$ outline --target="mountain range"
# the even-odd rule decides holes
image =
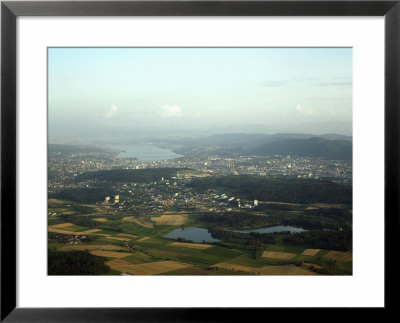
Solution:
[[[271,135],[265,134],[228,133],[230,134],[220,134],[195,138],[176,140],[155,140],[155,144],[160,144],[170,148],[175,145],[174,151],[183,154],[189,154],[197,151],[204,150],[224,155],[236,154],[245,155],[290,155],[306,157],[317,157],[329,159],[348,160],[352,160],[352,137],[338,134],[325,134],[321,135],[285,133]]]

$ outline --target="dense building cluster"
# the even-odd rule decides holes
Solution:
[[[232,175],[289,176],[301,178],[332,178],[339,182],[351,183],[352,167],[350,162],[290,156],[242,156],[234,157],[208,156],[184,157],[173,159],[147,162],[137,160],[133,158],[118,158],[118,152],[104,151],[85,153],[50,153],[48,163],[49,180],[48,185],[49,193],[55,193],[68,189],[85,189],[96,188],[99,183],[94,180],[76,181],[76,177],[84,173],[101,170],[122,169],[136,169],[172,167],[177,168],[188,168],[202,172],[197,174],[181,173],[171,179],[162,178],[151,183],[127,183],[113,184],[111,196],[104,196],[96,202],[100,204],[114,212],[126,212],[133,214],[143,212],[161,212],[171,205],[194,207],[202,211],[228,211],[239,208],[251,208],[257,205],[256,201],[241,201],[235,196],[230,196],[212,189],[205,193],[194,192],[192,188],[187,185],[193,176],[198,177],[213,175]]]
[[[48,162],[49,183],[49,192],[54,192],[61,189],[78,187],[84,187],[85,183],[75,183],[74,178],[80,174],[87,172],[102,170],[119,169],[136,169],[170,167],[181,168],[188,168],[205,172],[215,175],[245,175],[274,176],[278,175],[287,176],[295,176],[301,178],[332,178],[338,181],[345,182],[351,182],[352,178],[352,166],[350,161],[327,160],[319,158],[311,158],[297,157],[288,155],[284,156],[242,156],[234,157],[208,156],[183,157],[174,159],[155,161],[141,161],[131,158],[119,158],[118,153],[106,152],[88,153],[50,154]]]

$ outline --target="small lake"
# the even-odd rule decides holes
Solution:
[[[238,230],[234,230],[235,232],[246,233],[256,232],[259,233],[276,233],[288,231],[291,233],[297,233],[307,231],[305,229],[297,227],[280,225],[280,226],[267,227],[254,229]]]
[[[211,242],[217,242],[221,240],[215,239],[213,238],[207,229],[200,228],[194,227],[186,227],[188,228],[183,228],[177,229],[171,232],[164,236],[164,238],[174,239],[183,238],[187,240],[190,240],[194,242],[201,243],[202,241]]]
[[[135,158],[139,161],[157,161],[177,158],[182,157],[182,155],[176,154],[172,150],[150,145],[118,145],[111,148],[123,151],[117,157],[124,158]]]

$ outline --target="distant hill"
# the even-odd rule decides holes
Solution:
[[[352,137],[350,136],[343,135],[339,134],[330,133],[328,134],[324,134],[317,136],[320,137],[331,140],[341,140],[352,141]]]
[[[352,121],[334,121],[330,120],[325,122],[300,122],[293,124],[279,124],[275,123],[261,124],[263,123],[243,124],[238,123],[224,126],[217,126],[211,127],[206,131],[211,134],[243,133],[252,134],[257,133],[262,134],[285,133],[302,133],[306,130],[310,133],[320,135],[326,133],[341,133],[352,134]]]
[[[352,142],[345,140],[330,140],[318,137],[306,139],[289,139],[272,142],[259,146],[253,151],[258,154],[273,155],[292,155],[308,157],[321,157],[331,159],[335,159],[348,160],[352,159]]]
[[[286,139],[307,139],[316,137],[331,140],[341,140],[352,141],[352,137],[344,135],[332,133],[318,135],[298,133],[288,133],[266,134],[257,134],[235,133],[229,133],[225,134],[218,134],[210,136],[195,139],[200,142],[204,142],[224,144],[235,144],[244,143],[248,144],[252,142],[256,142],[258,143],[262,142],[266,143],[267,142],[278,141]]]
[[[184,141],[179,142],[182,148],[176,151],[183,154],[190,154],[200,147],[207,150],[210,153],[216,153],[227,156],[236,154],[245,155],[291,155],[307,157],[317,157],[329,159],[352,160],[352,137],[338,134],[325,134],[318,136],[310,134],[280,133],[271,135],[265,134],[256,134],[232,133],[230,134],[218,134],[206,137],[194,138]]]

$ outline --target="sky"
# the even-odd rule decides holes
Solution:
[[[328,125],[329,132],[348,133],[352,120],[352,48],[48,48],[48,108],[50,137],[64,136],[70,133],[87,133],[99,131],[144,131],[180,129],[184,131],[207,131],[211,129],[238,129],[254,127],[254,132],[264,128],[266,132],[298,131],[307,132],[315,126]],[[346,131],[340,128],[345,125]]]

